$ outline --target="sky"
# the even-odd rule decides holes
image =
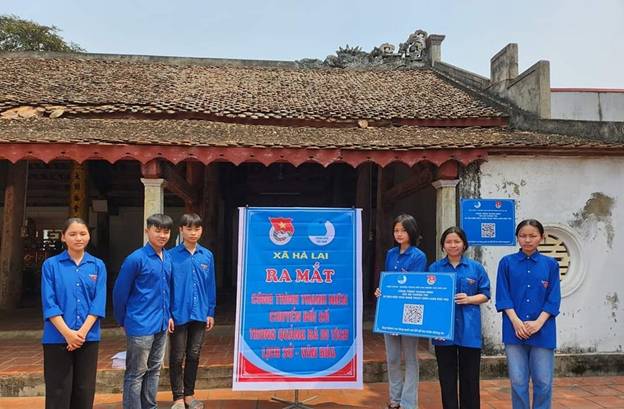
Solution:
[[[489,78],[489,61],[493,55],[509,43],[517,43],[519,50],[519,72],[523,71],[541,59],[550,61],[551,87],[598,88],[624,88],[624,0],[526,0],[511,2],[500,0],[432,0],[427,2],[415,0],[225,0],[108,0],[104,1],[66,0],[0,0],[0,14],[11,14],[43,24],[58,26],[64,39],[77,43],[89,52],[102,53],[293,61],[304,58],[324,59],[340,46],[360,46],[365,52],[387,41],[397,46],[417,29],[446,36],[442,46],[442,60]]]

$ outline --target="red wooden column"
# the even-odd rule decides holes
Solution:
[[[88,198],[88,191],[87,184],[88,174],[86,165],[73,161],[70,172],[70,187],[69,210],[69,217],[78,217],[88,222],[88,206],[87,202]]]
[[[21,228],[24,216],[26,186],[28,174],[28,162],[23,160],[9,165],[6,185],[4,193],[4,205],[2,231],[0,250],[0,309],[15,309],[21,297],[22,287],[23,245],[21,234]]]

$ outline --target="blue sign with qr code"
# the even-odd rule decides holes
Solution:
[[[515,237],[515,202],[513,199],[462,199],[460,209],[461,228],[465,231],[468,241],[470,245],[501,246],[514,246],[516,242]]]
[[[454,301],[455,289],[455,273],[449,273],[394,272],[381,272],[380,285],[381,296],[377,299],[377,306],[373,331],[377,332],[430,338],[453,339],[455,305]]]

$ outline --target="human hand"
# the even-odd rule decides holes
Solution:
[[[78,331],[73,330],[69,330],[64,336],[67,343],[67,350],[72,351],[80,348],[84,343],[86,338]]]
[[[375,293],[374,291],[374,295],[378,298],[381,296],[381,292],[379,288],[376,288]]]
[[[168,329],[167,329],[169,333],[173,333],[175,329],[174,321],[171,317],[168,322]]]
[[[544,323],[538,320],[533,320],[535,321],[526,321],[525,320],[524,325],[529,334],[532,335],[536,333],[540,330]]]
[[[209,331],[213,329],[214,325],[214,317],[207,317],[206,324],[206,330]]]
[[[529,338],[532,334],[529,331],[525,325],[526,324],[519,319],[512,320],[512,322],[514,328],[516,336],[521,339],[525,340]]]
[[[465,293],[456,293],[454,299],[456,304],[461,304],[463,305],[472,303],[472,298]]]

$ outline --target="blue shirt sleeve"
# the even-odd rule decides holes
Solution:
[[[478,293],[485,295],[489,299],[491,298],[490,285],[490,281],[486,271],[482,264],[477,263],[478,275]]]
[[[549,313],[552,317],[556,317],[559,313],[560,303],[561,301],[560,286],[559,265],[556,260],[553,259],[550,263],[549,270],[549,280],[550,284],[546,295],[546,299],[544,304],[543,311]]]
[[[101,260],[97,259],[96,261],[97,277],[95,293],[95,296],[90,307],[89,314],[98,317],[104,318],[106,309],[106,293],[107,275],[106,268],[104,264]]]
[[[43,319],[46,320],[55,316],[63,315],[63,311],[57,302],[55,287],[54,268],[52,260],[47,258],[43,264],[42,268],[41,285],[41,291],[43,315]]]
[[[508,258],[505,257],[500,260],[498,267],[496,289],[496,300],[495,305],[498,312],[505,311],[503,310],[514,308],[514,304],[511,295],[510,291]]]
[[[417,251],[412,262],[411,268],[410,271],[424,272],[427,271],[427,259],[424,253],[418,249],[416,248]]]
[[[214,258],[211,253],[210,262],[210,273],[211,281],[209,285],[208,292],[208,317],[214,317],[215,310],[216,304],[216,274],[215,267]]]
[[[132,254],[126,258],[122,265],[113,289],[113,304],[114,316],[119,325],[124,326],[128,299],[137,274],[140,270],[140,261],[138,257],[134,257],[134,254]]]

